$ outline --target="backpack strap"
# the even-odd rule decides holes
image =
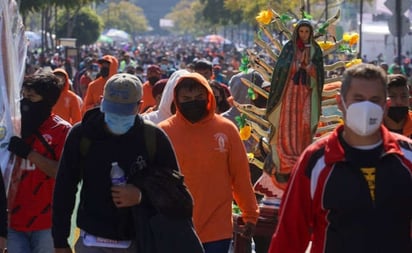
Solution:
[[[83,177],[85,164],[85,160],[86,156],[89,151],[91,144],[92,144],[90,139],[84,135],[82,135],[80,139],[79,147],[80,157],[79,163],[80,171],[80,178],[82,179]]]
[[[156,126],[150,121],[144,120],[144,139],[147,152],[148,153],[149,163],[152,163],[154,160],[156,152],[156,134],[155,129],[156,131]]]
[[[148,155],[149,163],[152,163],[154,160],[156,152],[156,126],[150,121],[144,120],[143,129],[143,130],[145,145]],[[89,151],[90,147],[92,143],[91,139],[87,137],[84,135],[82,135],[80,140],[79,149],[81,157],[80,158],[79,164],[81,172],[81,178],[83,175],[84,165],[86,156]]]
[[[35,136],[39,139],[42,144],[51,155],[52,155],[53,159],[57,161],[57,157],[53,149],[44,138],[40,133],[39,131],[35,131]]]

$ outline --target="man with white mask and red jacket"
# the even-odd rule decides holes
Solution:
[[[311,253],[365,253],[388,252],[406,253],[412,252],[411,231],[412,205],[412,142],[408,138],[389,131],[382,123],[386,101],[386,87],[387,77],[383,70],[371,64],[359,64],[346,70],[343,76],[340,94],[337,98],[339,108],[343,113],[345,123],[328,136],[307,147],[295,166],[286,191],[282,200],[278,225],[273,237],[269,253],[304,253],[310,240],[312,240]]]

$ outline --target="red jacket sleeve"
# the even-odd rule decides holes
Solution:
[[[310,155],[306,152],[303,156],[301,156],[294,169],[285,193],[282,198],[278,223],[276,231],[272,238],[269,253],[304,253],[310,240],[312,219],[312,204],[310,184],[310,179],[308,175],[306,175],[306,166]]]

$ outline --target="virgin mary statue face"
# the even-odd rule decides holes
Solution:
[[[301,40],[305,43],[308,43],[309,41],[309,40],[311,33],[311,29],[307,26],[302,26],[298,28],[298,35]]]

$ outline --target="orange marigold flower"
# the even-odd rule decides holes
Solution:
[[[352,34],[349,41],[349,45],[352,45],[350,46],[357,44],[359,39],[359,34],[357,33],[353,33],[355,34]]]
[[[270,23],[272,21],[273,17],[273,12],[269,10],[265,10],[267,11],[261,11],[256,17],[256,21],[262,24],[266,25]]]
[[[241,140],[248,140],[250,138],[251,134],[251,127],[249,125],[245,125],[241,130],[240,128],[240,132],[239,132]]]

